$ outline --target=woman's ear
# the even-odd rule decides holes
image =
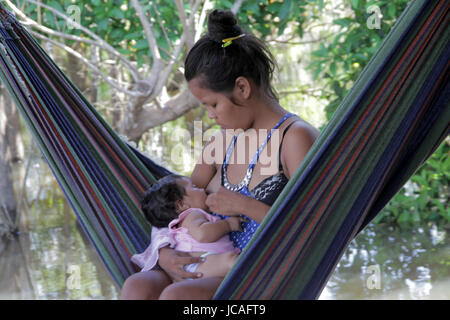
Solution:
[[[235,81],[235,86],[233,90],[233,96],[235,97],[239,97],[239,99],[241,99],[245,100],[249,98],[251,94],[251,85],[249,81],[246,77],[240,76]]]

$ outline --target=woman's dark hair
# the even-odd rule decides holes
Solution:
[[[178,218],[177,208],[176,208],[178,200],[181,200],[186,193],[185,189],[177,183],[177,180],[184,177],[174,174],[170,174],[160,179],[147,190],[141,203],[141,206],[145,216],[152,225],[159,228],[167,227],[172,220]]]
[[[271,85],[271,81],[276,64],[273,56],[264,43],[252,35],[242,29],[237,23],[237,19],[231,11],[215,10],[208,15],[208,33],[198,40],[189,52],[185,62],[185,78],[188,81],[200,76],[202,86],[216,92],[229,93],[233,90],[236,80],[240,75],[251,79],[272,98],[277,99],[276,93]],[[242,33],[246,35],[231,42],[232,44],[222,48],[222,40],[228,38],[241,35]]]

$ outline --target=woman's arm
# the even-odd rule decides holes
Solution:
[[[216,134],[207,142],[202,150],[202,153],[200,158],[197,162],[192,173],[190,178],[193,184],[200,188],[206,188],[216,173],[216,163],[213,161],[216,156],[216,151],[222,148],[222,152],[226,146],[225,132],[221,131]]]

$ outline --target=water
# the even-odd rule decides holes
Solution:
[[[321,296],[321,299],[450,299],[450,240],[448,236],[448,231],[440,231],[436,227],[394,228],[390,226],[375,225],[369,225],[350,245],[344,254]]]
[[[22,205],[21,230],[20,235],[14,238],[2,237],[0,243],[0,299],[118,299],[120,292],[99,259],[94,249],[76,221],[75,217],[46,164],[38,157],[29,163],[15,165],[13,172],[16,190],[25,200]],[[351,244],[343,256],[322,294],[320,299],[450,299],[450,239],[448,231],[429,226],[401,229],[388,226],[369,225]],[[22,193],[21,189],[27,166],[26,192]]]

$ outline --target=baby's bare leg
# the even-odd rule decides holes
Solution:
[[[203,274],[203,278],[210,277],[225,277],[228,272],[232,267],[238,256],[238,254],[234,252],[227,252],[220,254],[212,254],[207,256],[205,262],[199,264],[199,265],[195,271]]]

